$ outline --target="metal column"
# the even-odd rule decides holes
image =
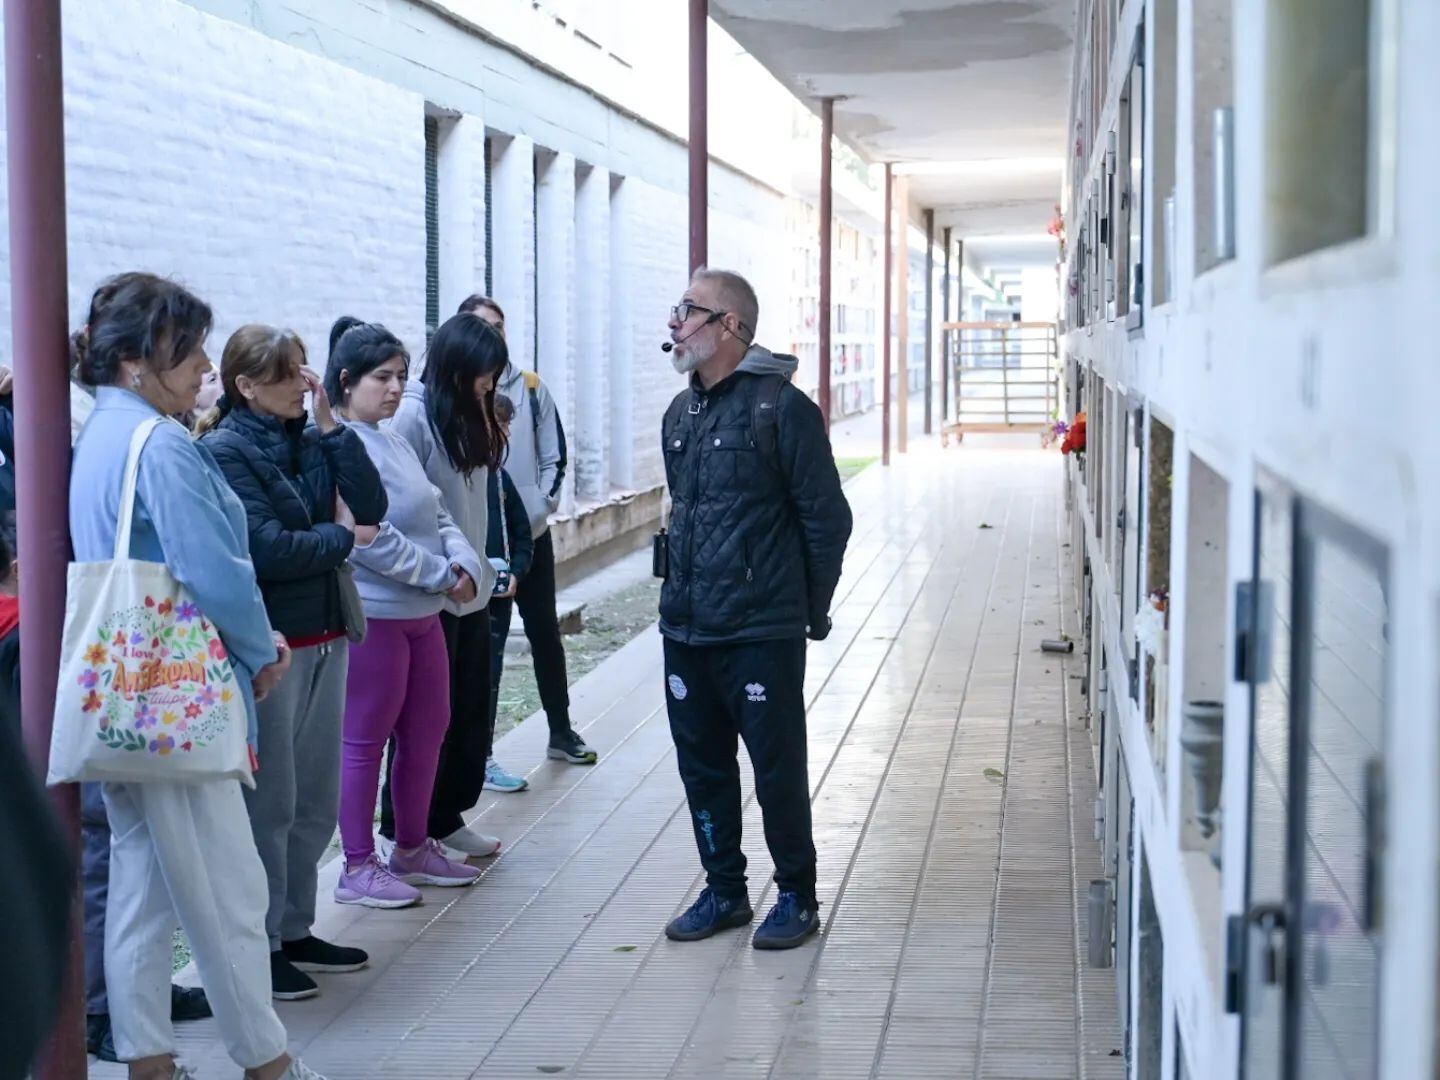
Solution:
[[[833,220],[832,159],[834,98],[828,97],[821,101],[821,130],[820,197],[818,350],[819,385],[818,402],[828,434],[831,421],[831,383],[833,362],[831,340],[832,318],[832,242]]]
[[[891,401],[892,354],[891,338],[893,271],[893,164],[888,162],[885,166],[883,290],[881,330],[883,343],[882,404],[882,465],[890,465]]]
[[[951,227],[946,227],[943,231],[944,259],[942,286],[942,325],[951,322]],[[942,331],[941,347],[941,418],[942,424],[949,419],[949,381],[950,357],[948,332]]]
[[[4,19],[12,326],[16,370],[15,387],[18,549],[25,614],[21,627],[22,724],[29,758],[41,777],[47,769],[61,641],[69,548],[68,519],[70,429],[64,137],[60,0],[4,0]],[[86,1076],[79,896],[72,892],[72,946],[59,1018],[42,1051],[35,1075],[43,1080],[77,1080]],[[79,819],[78,787],[69,784],[54,790],[52,797],[74,853],[78,853]]]
[[[689,259],[691,272],[706,264],[708,256],[708,77],[707,38],[708,0],[689,0]]]
[[[908,358],[909,354],[909,263],[908,240],[909,216],[908,176],[902,175],[896,185],[896,200],[899,204],[897,256],[898,260],[896,289],[898,306],[896,347],[898,356],[897,401],[897,451],[902,454],[908,453],[909,412]]]
[[[955,317],[957,321],[966,321],[966,314],[964,296],[964,239],[956,240],[956,263],[955,276],[956,308]],[[961,420],[961,375],[958,369],[959,356],[955,355],[951,360],[954,386],[954,418],[957,423]],[[957,332],[955,344],[963,350],[963,332]]]
[[[925,293],[925,349],[924,423],[923,430],[926,435],[932,434],[933,388],[933,320],[934,264],[933,251],[934,229],[934,208],[927,208],[924,213],[926,226]]]

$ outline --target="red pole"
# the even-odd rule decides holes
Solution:
[[[4,0],[4,11],[12,329],[14,352],[18,546],[24,614],[21,629],[22,722],[27,752],[39,775],[47,770],[65,602],[66,566],[69,552],[68,509],[70,442],[68,367],[69,363],[61,16],[61,0]],[[72,947],[60,1015],[41,1052],[35,1075],[46,1080],[77,1080],[86,1076],[79,896],[72,894]],[[53,801],[74,853],[79,853],[79,788],[69,784],[53,791]]]
[[[689,213],[689,259],[691,272],[706,264],[708,256],[708,71],[707,36],[708,0],[689,0]]]
[[[822,134],[821,138],[819,272],[819,404],[828,434],[831,421],[831,398],[832,358],[831,335],[832,300],[832,239],[833,221],[832,154],[834,99],[828,96],[821,101]]]
[[[884,282],[882,312],[883,358],[882,419],[882,465],[890,465],[891,403],[891,372],[892,364],[891,343],[893,251],[893,164],[887,162],[885,166],[884,258]]]

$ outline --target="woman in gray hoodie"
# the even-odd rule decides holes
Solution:
[[[420,381],[408,385],[390,429],[404,437],[418,457],[430,482],[438,489],[451,516],[477,553],[486,551],[488,525],[488,477],[504,457],[505,439],[494,413],[495,379],[509,361],[504,339],[485,322],[468,315],[456,315],[439,327],[431,340]],[[500,839],[467,828],[462,815],[477,803],[485,780],[489,743],[491,667],[489,602],[496,578],[492,565],[484,559],[476,598],[463,604],[449,599],[440,617],[450,658],[450,723],[441,751],[429,816],[430,835],[443,838],[446,845],[476,858],[494,854],[500,849]],[[390,800],[382,799],[381,835],[395,835]]]
[[[336,890],[336,902],[384,908],[408,906],[421,898],[414,885],[462,886],[474,883],[479,871],[451,858],[428,830],[429,809],[441,744],[449,724],[449,663],[439,615],[447,601],[471,603],[486,580],[488,567],[452,519],[410,444],[387,424],[399,406],[408,375],[408,353],[386,328],[345,318],[336,327],[324,384],[332,402],[363,443],[385,486],[389,510],[379,527],[356,526],[351,561],[367,620],[367,638],[352,649],[344,720],[340,828],[346,863]],[[373,821],[382,754],[392,736],[396,845],[385,867],[375,856]]]

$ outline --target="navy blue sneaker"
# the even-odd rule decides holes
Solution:
[[[668,924],[665,931],[667,938],[676,941],[698,941],[709,937],[721,931],[746,925],[753,920],[754,914],[747,896],[723,897],[715,893],[712,888],[706,887],[692,906]]]
[[[820,929],[819,908],[816,901],[802,901],[799,895],[793,892],[781,892],[775,905],[759,929],[755,932],[752,943],[755,949],[778,950],[796,948]]]

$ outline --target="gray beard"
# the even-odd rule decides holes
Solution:
[[[681,375],[689,375],[705,362],[707,358],[699,356],[689,350],[683,354],[677,352],[671,353],[671,363],[677,373]]]

